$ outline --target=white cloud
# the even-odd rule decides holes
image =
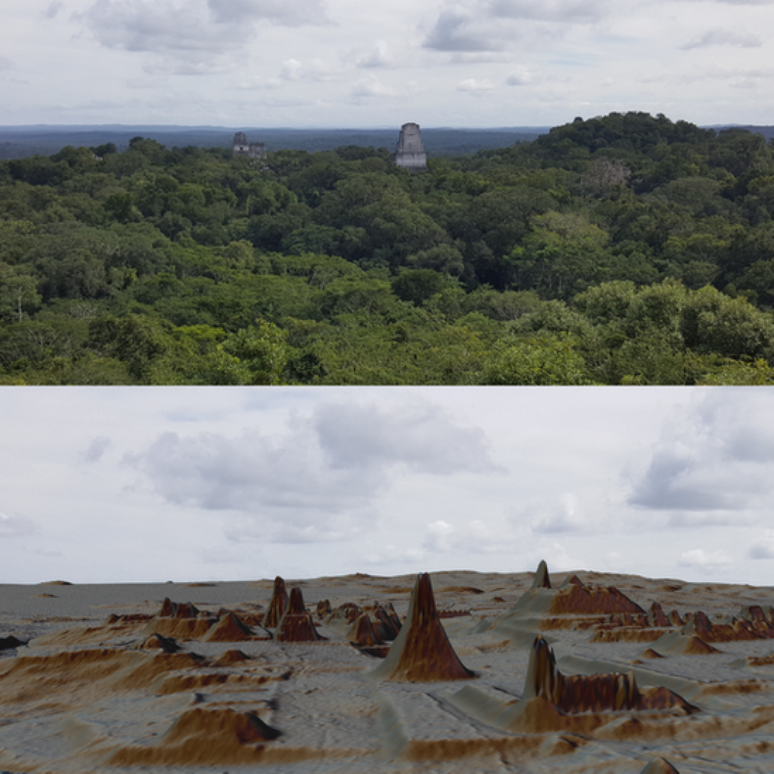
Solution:
[[[695,569],[704,570],[716,570],[728,567],[732,564],[732,559],[722,550],[706,551],[703,549],[699,548],[689,550],[681,554],[679,560],[679,564]]]
[[[535,82],[539,74],[524,66],[519,66],[507,77],[506,81],[508,85],[517,86],[524,86]]]
[[[428,34],[424,42],[425,48],[447,52],[464,52],[499,51],[507,48],[507,36],[486,24],[483,24],[472,16],[455,10],[441,12],[432,31]]]
[[[491,81],[487,79],[479,80],[473,78],[469,78],[462,81],[458,84],[458,89],[462,91],[477,92],[485,92],[492,91],[495,87]]]
[[[554,533],[577,532],[590,526],[588,520],[580,505],[577,497],[571,493],[565,493],[558,502],[538,510],[538,516],[531,521],[531,527],[534,532],[541,533]]]
[[[607,14],[611,5],[603,0],[545,0],[539,3],[528,0],[477,0],[466,4],[448,3],[440,12],[432,29],[423,41],[427,49],[450,52],[482,52],[501,51],[534,44],[536,38],[555,39],[562,36],[567,28],[577,25],[586,25],[602,20]]]
[[[769,530],[749,549],[748,556],[752,559],[774,559],[774,530]]]
[[[106,48],[146,53],[156,56],[146,67],[147,72],[158,72],[167,69],[179,74],[196,74],[227,71],[239,65],[241,49],[259,32],[261,22],[285,26],[320,25],[329,23],[320,0],[297,0],[291,4],[273,0],[238,0],[234,2],[218,0],[98,0],[84,12],[76,15],[99,43]]]
[[[774,419],[774,392],[753,389],[745,392],[745,400],[729,400],[730,392],[704,391],[702,400],[696,407],[675,417],[665,428],[661,439],[652,453],[647,470],[634,481],[628,500],[630,504],[645,509],[672,512],[672,523],[681,526],[702,526],[712,523],[732,523],[745,520],[745,514],[757,513],[757,507],[774,495],[774,485],[770,473],[770,464],[774,456],[774,448],[767,430]],[[704,516],[678,516],[680,512]],[[741,514],[735,521],[733,513]]]
[[[280,77],[286,81],[303,81],[318,82],[334,80],[340,77],[340,74],[329,67],[324,61],[317,59],[304,63],[295,59],[288,59],[282,63]]]
[[[714,29],[707,32],[681,47],[682,49],[687,50],[712,46],[731,46],[745,48],[752,48],[761,47],[763,43],[762,39],[757,35],[749,33],[735,32],[724,29]]]
[[[55,18],[60,12],[64,8],[64,3],[60,0],[53,0],[49,5],[44,12],[44,17],[48,19]]]
[[[352,92],[353,97],[357,99],[372,97],[390,97],[395,96],[395,92],[393,88],[382,83],[379,78],[370,73],[367,77],[361,78],[353,85]]]
[[[528,0],[489,0],[484,6],[484,12],[491,17],[502,19],[509,18],[522,20],[549,21],[562,24],[591,23],[601,20],[606,14],[609,8],[609,4],[600,0],[544,0],[539,3]]]
[[[424,548],[430,552],[443,553],[449,551],[452,546],[452,542],[456,531],[454,526],[442,520],[437,520],[427,526],[425,538],[423,544]]]
[[[0,537],[5,538],[13,538],[24,537],[36,533],[38,530],[37,524],[29,518],[17,516],[13,517],[1,512],[0,513]]]
[[[112,446],[112,442],[109,437],[101,436],[94,439],[86,450],[81,455],[81,459],[85,462],[89,463],[98,462]]]
[[[357,62],[357,66],[363,68],[382,68],[391,66],[393,63],[393,57],[387,42],[383,40],[379,40],[370,51],[360,56]]]
[[[443,475],[466,472],[487,473],[499,470],[491,461],[487,437],[480,428],[459,426],[442,408],[420,401],[385,407],[375,404],[325,404],[315,411],[314,428],[322,447],[334,469],[348,469],[366,470],[385,465],[400,464],[415,472]]]
[[[183,507],[238,514],[225,533],[229,539],[263,540],[269,542],[301,542],[349,539],[379,519],[375,498],[390,487],[399,470],[433,476],[496,472],[490,459],[482,431],[459,426],[439,408],[418,401],[385,409],[374,404],[320,404],[311,415],[292,418],[282,432],[265,433],[253,427],[234,437],[215,432],[184,437],[171,431],[163,434],[144,451],[127,455],[126,462],[140,473],[167,502]]]

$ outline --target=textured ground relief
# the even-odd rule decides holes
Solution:
[[[334,578],[152,586],[157,598],[111,603],[111,588],[57,583],[31,587],[0,587],[6,598],[0,629],[0,771],[15,774],[85,772],[466,772],[666,774],[673,772],[774,772],[774,589],[587,573],[551,573],[543,561],[535,573],[497,574],[450,572],[386,578],[359,574]]]

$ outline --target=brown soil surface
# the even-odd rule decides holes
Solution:
[[[510,574],[455,572],[389,578],[357,575],[296,581],[283,582],[95,585],[57,583],[56,597],[40,597],[40,586],[0,586],[3,621],[0,655],[0,771],[63,774],[150,772],[161,774],[283,773],[298,774],[461,772],[664,774],[671,772],[774,771],[774,589],[582,572],[551,574],[542,566],[539,573]],[[258,610],[270,613],[270,635]]]

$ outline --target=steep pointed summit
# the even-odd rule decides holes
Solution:
[[[546,562],[542,559],[539,564],[531,587],[532,589],[543,588],[552,588]]]
[[[288,598],[285,581],[282,577],[278,576],[275,579],[271,601],[262,621],[263,626],[269,628],[275,628],[284,614],[288,605]]]
[[[429,574],[423,573],[417,577],[410,601],[406,620],[383,663],[371,673],[376,679],[415,682],[443,681],[472,678],[474,674],[463,665],[452,648],[437,612]]]
[[[614,673],[566,676],[559,671],[553,652],[541,635],[535,639],[530,657],[522,700],[526,704],[529,700],[539,698],[547,701],[562,713],[574,714],[592,711],[623,711],[657,709],[676,706],[689,713],[695,710],[682,697],[662,687],[639,690],[633,673]]]
[[[310,616],[306,611],[302,593],[300,588],[294,587],[291,591],[288,607],[278,624],[274,636],[276,640],[286,642],[295,642],[314,641],[322,639],[318,633]]]

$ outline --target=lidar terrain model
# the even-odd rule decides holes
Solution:
[[[428,772],[482,772],[653,774],[774,770],[774,589],[724,584],[699,584],[588,572],[551,575],[543,562],[535,574],[445,572],[413,578],[354,575],[285,582],[282,578],[242,583],[83,585],[57,581],[37,586],[0,585],[0,770],[14,774],[89,772]]]

